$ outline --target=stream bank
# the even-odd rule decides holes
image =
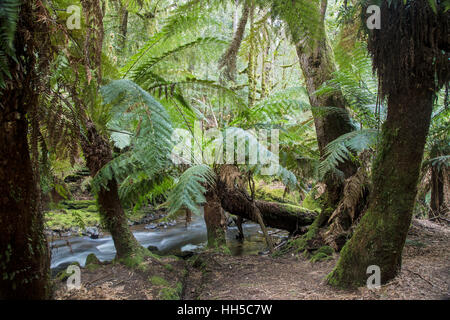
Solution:
[[[414,219],[410,229],[404,251],[402,271],[396,278],[377,290],[370,290],[364,287],[350,291],[338,290],[325,284],[324,278],[333,268],[338,258],[338,254],[334,254],[332,259],[313,263],[302,255],[286,255],[276,258],[266,255],[248,255],[234,256],[207,250],[196,254],[186,260],[171,256],[147,259],[142,268],[130,269],[120,264],[104,263],[95,268],[81,268],[81,289],[68,291],[65,282],[55,279],[54,299],[218,299],[249,299],[253,300],[268,299],[383,299],[450,299],[449,285],[450,277],[450,249],[448,245],[450,238],[450,228],[425,220]]]

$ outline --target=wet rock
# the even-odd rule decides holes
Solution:
[[[166,223],[168,224],[166,225],[171,226],[175,226],[176,225],[176,221],[174,220],[172,220]]]
[[[96,227],[86,227],[82,233],[84,236],[88,236],[92,239],[98,239],[101,234],[98,228]]]
[[[158,228],[158,226],[156,224],[152,223],[150,224],[149,224],[143,227],[147,230],[153,230]]]
[[[160,252],[157,246],[156,246],[151,245],[146,248],[153,253],[155,253],[159,255],[160,253]]]

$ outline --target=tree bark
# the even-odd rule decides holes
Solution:
[[[431,193],[430,206],[431,208],[430,217],[434,218],[438,217],[442,214],[445,214],[449,212],[449,207],[448,200],[444,197],[446,197],[446,183],[448,186],[449,175],[446,168],[443,165],[440,169],[431,167]]]
[[[134,237],[128,225],[126,216],[119,199],[117,182],[113,177],[108,183],[107,188],[101,187],[97,195],[97,199],[100,212],[108,230],[111,233],[116,250],[116,259],[122,259],[134,255],[139,250],[143,248]],[[86,158],[86,164],[90,171],[92,177],[95,177],[98,171],[112,159],[112,154],[110,145],[100,135],[92,122],[88,120],[86,125],[87,133],[86,137],[82,137],[81,147]]]
[[[373,189],[368,210],[362,218],[353,236],[342,249],[340,258],[337,265],[328,278],[330,284],[342,287],[353,287],[365,284],[367,277],[366,270],[369,265],[379,265],[381,272],[381,282],[385,283],[396,276],[401,267],[402,251],[411,221],[424,147],[429,127],[433,103],[432,96],[433,92],[425,86],[417,88],[413,88],[408,92],[403,92],[388,97],[388,112],[387,119],[383,126],[381,142],[378,153],[373,166]]]
[[[319,150],[321,157],[323,157],[326,145],[340,136],[354,130],[350,122],[350,118],[346,108],[346,103],[342,92],[337,91],[330,94],[316,95],[315,92],[326,82],[333,79],[333,74],[336,70],[333,53],[326,32],[324,18],[326,10],[326,0],[321,3],[317,3],[314,14],[319,20],[312,24],[314,30],[308,30],[309,26],[303,24],[301,28],[293,21],[291,16],[286,21],[289,27],[292,38],[295,44],[297,53],[302,71],[305,78],[310,104],[313,108],[313,114]],[[328,198],[327,201],[330,206],[336,206],[342,194],[343,183],[331,177],[327,177],[326,181]],[[346,161],[337,167],[344,173],[344,179],[348,178],[356,172],[356,166],[350,161]],[[298,21],[302,21],[300,15],[304,14],[301,10],[297,10],[299,17]],[[300,34],[298,30],[306,30],[307,32]],[[309,33],[309,37],[304,35]],[[336,109],[326,109],[331,107]]]
[[[119,39],[119,52],[123,54],[125,49],[127,37],[127,31],[129,11],[128,11],[126,6],[121,6],[121,7],[119,11],[120,22]]]
[[[204,207],[204,218],[206,225],[207,229],[207,233],[208,247],[217,247],[226,244],[225,229],[226,231],[226,219],[222,208],[219,200],[216,194],[211,190],[206,196],[207,201]]]
[[[236,31],[232,41],[228,49],[222,56],[219,61],[219,68],[225,68],[224,73],[225,77],[229,80],[235,80],[236,76],[236,68],[237,54],[239,50],[240,45],[242,41],[248,19],[250,8],[247,4],[244,4],[242,15],[240,20]]]
[[[48,298],[49,292],[49,258],[47,242],[44,233],[43,216],[40,210],[39,193],[32,169],[27,138],[28,125],[26,117],[28,107],[38,101],[25,93],[29,88],[25,90],[17,89],[2,93],[0,108],[2,112],[0,116],[0,239],[0,271],[2,275],[0,279],[0,299],[41,299]]]
[[[292,233],[300,233],[303,227],[310,225],[314,220],[317,214],[314,212],[303,209],[298,209],[297,207],[287,204],[279,204],[279,203],[256,200],[253,202],[247,194],[241,190],[237,189],[230,189],[225,187],[223,183],[219,182],[219,187],[218,192],[222,208],[230,213],[255,222],[260,223],[254,213],[254,205],[258,208],[260,212],[265,225],[271,227],[286,230]]]
[[[40,206],[40,191],[38,185],[37,176],[33,171],[27,134],[29,118],[32,112],[36,112],[38,105],[38,97],[36,91],[39,79],[37,75],[37,55],[41,59],[40,49],[35,41],[35,35],[46,29],[44,24],[38,21],[31,2],[22,2],[14,40],[15,50],[14,54],[15,60],[6,56],[11,77],[5,81],[6,85],[0,91],[0,276],[0,299],[47,299],[50,293],[49,276],[49,252],[44,230],[43,217]]]

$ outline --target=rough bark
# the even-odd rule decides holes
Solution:
[[[204,219],[206,224],[207,230],[207,238],[209,247],[217,247],[226,244],[225,230],[226,226],[226,219],[222,208],[219,199],[215,193],[210,191],[206,196],[207,201],[204,207]]]
[[[310,37],[303,34],[299,34],[298,30],[308,29],[308,26],[304,26],[300,29],[296,22],[292,21],[292,17],[286,19],[295,45],[300,64],[305,80],[311,106],[313,107],[313,114],[320,156],[324,157],[324,149],[326,145],[340,136],[354,130],[353,126],[350,123],[350,118],[346,108],[346,103],[343,95],[339,90],[330,94],[316,95],[315,92],[326,82],[333,79],[333,74],[336,70],[333,53],[326,32],[324,18],[326,7],[326,0],[321,3],[317,3],[315,15],[320,18],[318,22],[313,24],[314,30],[308,30]],[[327,186],[328,204],[335,207],[341,196],[343,185],[342,181],[328,177],[325,182]],[[356,172],[356,166],[350,161],[346,161],[338,167],[344,174],[344,178],[348,178]],[[297,10],[299,15],[303,14],[301,10]],[[301,21],[300,15],[298,21]],[[335,109],[326,109],[330,107]]]
[[[14,89],[8,92],[2,91],[0,125],[0,247],[0,299],[42,299],[48,297],[49,259],[47,243],[43,231],[43,216],[40,210],[39,193],[32,169],[27,138],[28,125],[26,117],[27,109],[33,103],[38,102],[25,92],[29,90]]]
[[[430,121],[432,109],[432,92],[425,86],[420,88],[413,88],[408,92],[391,95],[388,99],[388,112],[387,119],[383,126],[381,142],[378,154],[373,166],[373,189],[368,210],[362,218],[353,236],[342,249],[340,258],[337,265],[328,278],[330,284],[342,287],[351,287],[365,284],[367,277],[366,270],[369,265],[379,265],[381,272],[381,282],[385,283],[397,275],[401,267],[402,252],[406,237],[411,221],[423,152]]]
[[[108,183],[107,188],[101,187],[97,195],[97,199],[100,212],[108,230],[111,233],[116,250],[116,258],[119,259],[125,258],[137,253],[142,247],[135,238],[128,225],[126,217],[119,198],[117,181],[113,178]],[[98,171],[112,159],[112,154],[110,145],[100,135],[91,121],[87,121],[86,127],[87,131],[87,135],[82,140],[81,146],[86,159],[86,164],[90,171],[91,176],[94,178]]]
[[[28,119],[32,113],[36,111],[38,104],[36,89],[39,79],[36,73],[38,69],[36,58],[41,52],[35,41],[35,35],[45,29],[45,25],[37,22],[35,8],[29,2],[22,2],[14,42],[16,59],[7,58],[11,78],[6,80],[6,86],[0,90],[0,276],[0,299],[47,299],[50,293],[49,280],[49,253],[46,238],[44,234],[43,216],[40,207],[40,192],[30,157],[30,150],[27,136],[28,132]]]
[[[430,217],[435,218],[447,214],[450,210],[448,199],[448,194],[449,190],[447,190],[449,182],[449,174],[444,166],[440,169],[432,167],[431,172],[431,186],[430,213]]]

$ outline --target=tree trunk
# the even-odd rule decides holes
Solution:
[[[432,218],[438,217],[442,214],[447,213],[449,209],[445,197],[445,182],[449,179],[447,171],[443,165],[440,169],[432,167],[431,170],[431,194],[430,205],[431,209],[430,216]]]
[[[259,223],[258,218],[255,214],[255,207],[260,211],[263,222],[266,226],[286,230],[292,233],[302,233],[302,227],[310,225],[314,220],[317,214],[314,212],[303,209],[287,204],[282,204],[258,200],[252,201],[249,196],[244,190],[234,189],[227,188],[223,182],[219,181],[218,184],[218,195],[219,195],[222,208],[230,213],[255,222]]]
[[[245,3],[242,11],[242,15],[240,20],[236,31],[232,41],[228,49],[222,56],[219,61],[219,68],[225,68],[224,72],[224,76],[229,80],[235,80],[236,76],[236,68],[237,54],[239,50],[240,45],[242,41],[249,15],[250,7]]]
[[[133,255],[143,248],[134,237],[128,225],[126,217],[119,198],[117,181],[113,178],[108,183],[107,188],[101,188],[97,195],[97,199],[100,213],[109,232],[111,233],[116,250],[117,259],[125,258]],[[88,120],[86,125],[87,133],[86,137],[82,137],[82,149],[86,159],[86,164],[90,171],[92,177],[95,177],[98,171],[112,159],[111,146],[100,135],[97,131],[94,124]]]
[[[39,193],[32,169],[27,138],[28,125],[26,117],[27,111],[38,100],[27,93],[28,87],[24,90],[17,89],[2,92],[0,107],[2,111],[0,118],[0,233],[0,293],[0,299],[44,299],[49,297],[49,259],[47,242],[44,233],[43,217],[40,210]]]
[[[119,43],[118,48],[119,46],[119,52],[124,55],[124,50],[126,45],[128,25],[128,17],[129,13],[126,6],[121,6],[119,13],[120,21],[119,39]]]
[[[226,226],[226,219],[222,208],[218,198],[216,194],[211,191],[206,195],[207,202],[204,206],[204,218],[206,225],[207,229],[207,233],[208,247],[218,247],[226,244],[225,230]]]
[[[381,142],[373,167],[373,190],[371,195],[369,208],[358,225],[353,236],[342,249],[340,258],[337,265],[328,278],[330,284],[342,287],[348,287],[364,285],[367,278],[366,270],[369,265],[379,265],[381,272],[381,282],[385,283],[396,276],[401,267],[402,251],[411,221],[424,147],[429,127],[433,103],[432,96],[433,92],[426,87],[413,88],[409,91],[389,96],[388,101],[388,112],[387,119],[383,126]]]
[[[321,20],[311,24],[316,29],[300,34],[298,30],[308,29],[308,26],[299,27],[292,18],[286,19],[294,42],[302,71],[305,78],[310,104],[313,108],[313,114],[320,155],[323,157],[326,145],[340,136],[354,130],[350,122],[350,118],[346,108],[346,103],[341,91],[337,91],[330,94],[316,95],[315,92],[326,82],[333,79],[333,74],[336,70],[332,48],[331,48],[326,31],[324,19],[326,8],[326,1],[322,1],[322,6],[318,2],[316,6],[315,16]],[[327,186],[328,205],[332,206],[336,206],[341,196],[343,185],[342,181],[328,177],[325,182]],[[344,173],[344,178],[348,178],[356,172],[356,166],[350,161],[346,161],[337,167]],[[296,10],[300,16],[304,14],[301,10]],[[304,35],[310,33],[310,39]],[[302,21],[300,17],[297,21]],[[336,109],[326,109],[331,107]]]
[[[5,87],[0,90],[0,299],[47,299],[50,293],[49,274],[49,252],[44,230],[43,217],[40,206],[40,192],[36,174],[33,171],[27,134],[31,114],[38,109],[38,101],[37,90],[39,78],[37,74],[37,57],[41,58],[41,52],[35,41],[36,34],[40,34],[48,31],[45,24],[38,20],[35,11],[41,9],[28,2],[22,2],[20,8],[19,17],[15,34],[13,59],[7,55],[3,57],[8,66],[11,76],[5,79]],[[37,138],[37,127],[32,136],[35,143]],[[32,119],[33,125],[36,125],[36,119]]]

